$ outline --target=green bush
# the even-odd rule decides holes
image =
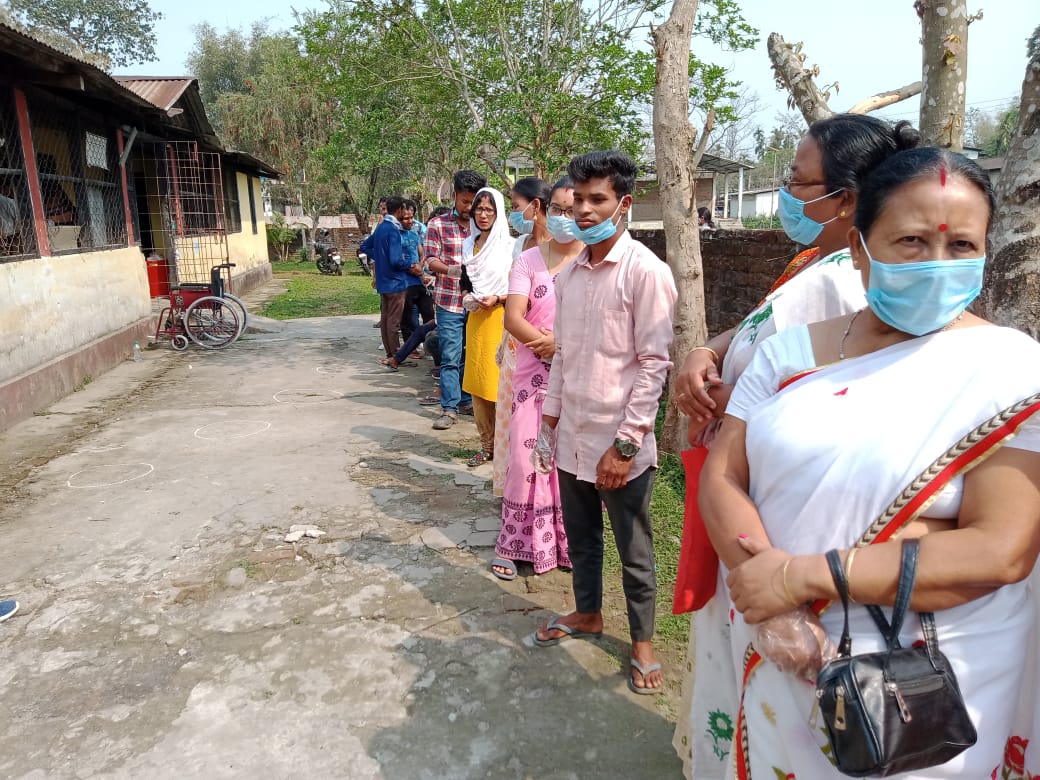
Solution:
[[[742,217],[741,220],[745,229],[779,229],[780,225],[777,217],[763,216],[756,216],[752,217]]]

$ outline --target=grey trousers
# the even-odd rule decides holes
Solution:
[[[650,468],[619,490],[598,490],[593,483],[577,479],[575,475],[559,470],[558,475],[564,526],[567,534],[569,556],[572,563],[572,584],[577,612],[599,612],[602,606],[603,528],[602,504],[605,504],[622,564],[623,589],[626,597],[631,639],[635,641],[649,641],[654,635],[656,596],[656,578],[652,528],[649,505],[657,469]]]

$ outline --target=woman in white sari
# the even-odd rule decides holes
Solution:
[[[819,621],[831,641],[841,635],[840,608],[815,617],[837,593],[824,558],[827,549],[839,548],[856,604],[893,604],[899,567],[900,544],[856,545],[867,528],[920,472],[972,430],[1001,410],[1040,392],[1040,345],[1017,331],[996,327],[964,311],[980,290],[993,199],[987,176],[971,161],[940,149],[901,152],[881,165],[862,187],[849,246],[867,288],[868,307],[849,316],[785,330],[762,345],[734,389],[722,429],[704,468],[699,501],[707,529],[723,563],[732,606],[730,650],[741,676],[731,771],[739,778],[841,778],[826,754],[823,730],[809,726],[814,685],[783,670],[755,649],[758,629]],[[978,734],[977,744],[946,764],[899,777],[928,778],[1021,778],[1040,771],[1040,750],[1029,750],[1036,704],[1036,598],[1027,581],[1040,550],[1040,425],[1035,404],[1016,418],[1015,436],[998,449],[987,439],[967,458],[963,472],[893,536],[920,537],[920,565],[910,609],[935,612],[940,647],[950,660]],[[862,606],[850,606],[853,645],[857,654],[881,649],[881,635]],[[920,638],[916,620],[907,620],[900,638],[904,648]]]

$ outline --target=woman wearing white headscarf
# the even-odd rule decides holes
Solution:
[[[471,210],[471,230],[463,245],[463,265],[473,289],[463,297],[463,306],[470,312],[466,326],[466,355],[463,389],[472,395],[475,420],[481,439],[481,451],[469,463],[474,466],[493,460],[494,454],[496,398],[498,391],[499,370],[495,357],[504,332],[504,304],[508,290],[508,279],[512,261],[513,240],[510,236],[503,196],[497,189],[483,187],[475,196]]]

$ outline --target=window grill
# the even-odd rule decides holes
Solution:
[[[234,169],[224,168],[224,205],[227,221],[227,232],[232,233],[242,232],[242,224],[237,173]]]
[[[82,108],[42,94],[32,93],[28,97],[29,116],[48,237],[52,254],[58,254],[127,245],[128,239],[121,178],[119,170],[115,128],[107,127],[100,118],[89,115]]]
[[[39,256],[33,216],[19,131],[12,93],[9,88],[0,87],[0,262]]]

